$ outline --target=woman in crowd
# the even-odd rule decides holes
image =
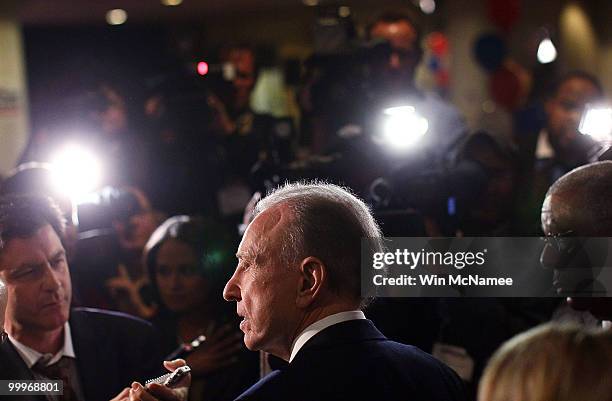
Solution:
[[[612,381],[609,376],[612,371],[612,331],[595,331],[572,325],[561,325],[545,324],[516,336],[504,344],[491,359],[480,383],[478,401],[612,401]]]
[[[152,321],[162,332],[165,349],[169,353],[201,335],[207,336],[205,342],[185,359],[192,370],[193,381],[190,391],[190,400],[232,400],[257,379],[257,356],[247,352],[242,345],[242,334],[236,330],[238,326],[234,309],[222,299],[223,285],[231,273],[233,246],[219,227],[201,218],[182,215],[171,217],[156,229],[145,247],[144,258],[152,286],[153,294],[159,306],[158,311]]]

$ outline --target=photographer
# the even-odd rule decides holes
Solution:
[[[581,71],[573,71],[559,78],[552,88],[544,105],[545,115],[545,124],[540,131],[526,132],[517,132],[516,137],[520,158],[519,189],[516,201],[516,215],[517,233],[537,235],[541,233],[539,218],[539,211],[547,190],[552,183],[572,169],[590,162],[591,154],[599,145],[589,136],[581,134],[578,129],[586,105],[601,100],[604,94],[601,84],[596,77]]]

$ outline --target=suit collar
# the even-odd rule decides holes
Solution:
[[[76,358],[73,346],[70,324],[67,321],[64,325],[63,335],[64,339],[62,348],[54,355],[48,353],[48,364],[52,364],[58,361],[64,356],[72,358]],[[22,343],[9,335],[8,337],[14,348],[19,354],[26,364],[29,369],[40,360],[45,354],[41,353]]]
[[[361,319],[365,319],[364,313],[360,310],[354,310],[350,311],[346,311],[327,316],[310,325],[299,334],[294,341],[291,348],[291,355],[289,360],[289,364],[306,342],[320,332],[328,327],[345,321]]]
[[[358,342],[376,340],[386,340],[386,338],[374,325],[371,320],[365,319],[346,321],[330,326],[322,330],[305,343],[300,351],[293,360],[293,362],[302,358],[304,355],[322,348],[334,347],[339,345]]]
[[[0,380],[34,380],[34,376],[12,344],[8,340],[0,345]],[[6,396],[7,400],[24,401],[46,401],[45,396],[26,395],[13,397]]]
[[[386,338],[374,325],[370,320],[364,319],[360,319],[341,322],[325,328],[307,341],[295,357],[291,363],[280,369],[272,372],[257,382],[235,400],[260,399],[253,394],[263,394],[268,396],[272,400],[274,396],[265,388],[274,388],[274,382],[278,381],[282,381],[285,370],[291,370],[291,366],[299,362],[309,354],[325,348],[332,348],[340,344],[344,344],[367,341],[386,340]]]

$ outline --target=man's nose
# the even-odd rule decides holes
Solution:
[[[236,276],[236,271],[225,285],[223,292],[223,298],[227,301],[240,301],[241,299],[240,288],[237,282],[238,280]]]
[[[546,243],[541,253],[540,258],[540,263],[543,268],[548,269],[556,269],[563,268],[564,260],[561,254],[557,248],[552,244]]]
[[[53,292],[57,291],[58,289],[62,287],[62,283],[58,273],[57,273],[52,269],[51,265],[47,263],[45,267],[44,266],[43,290]]]

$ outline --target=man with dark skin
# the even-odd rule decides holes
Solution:
[[[569,164],[568,167],[573,167],[573,163],[582,162],[586,155],[579,152],[585,152],[592,143],[582,143],[583,136],[578,131],[579,124],[586,105],[596,101],[602,97],[603,93],[599,82],[587,74],[577,72],[573,72],[561,79],[554,94],[545,104],[545,109],[547,116],[546,138],[553,149],[557,158]]]
[[[552,88],[549,98],[544,102],[545,126],[538,132],[529,131],[518,132],[516,140],[519,153],[519,188],[515,202],[516,208],[514,223],[516,233],[522,235],[539,235],[539,217],[540,209],[547,190],[553,182],[572,169],[588,163],[600,147],[590,136],[581,134],[578,130],[581,118],[587,104],[596,102],[602,98],[603,92],[601,85],[595,77],[582,71],[573,71],[561,77]]]
[[[542,207],[541,219],[543,232],[549,237],[608,237],[612,236],[612,177],[612,162],[606,161],[592,164],[575,169],[562,177],[552,185],[547,194]],[[574,308],[580,310],[589,310],[597,319],[608,320],[612,319],[612,298],[593,298],[569,297],[568,302]],[[562,269],[555,269],[555,282],[559,288],[570,280]],[[548,249],[544,249],[541,260],[546,263]]]

